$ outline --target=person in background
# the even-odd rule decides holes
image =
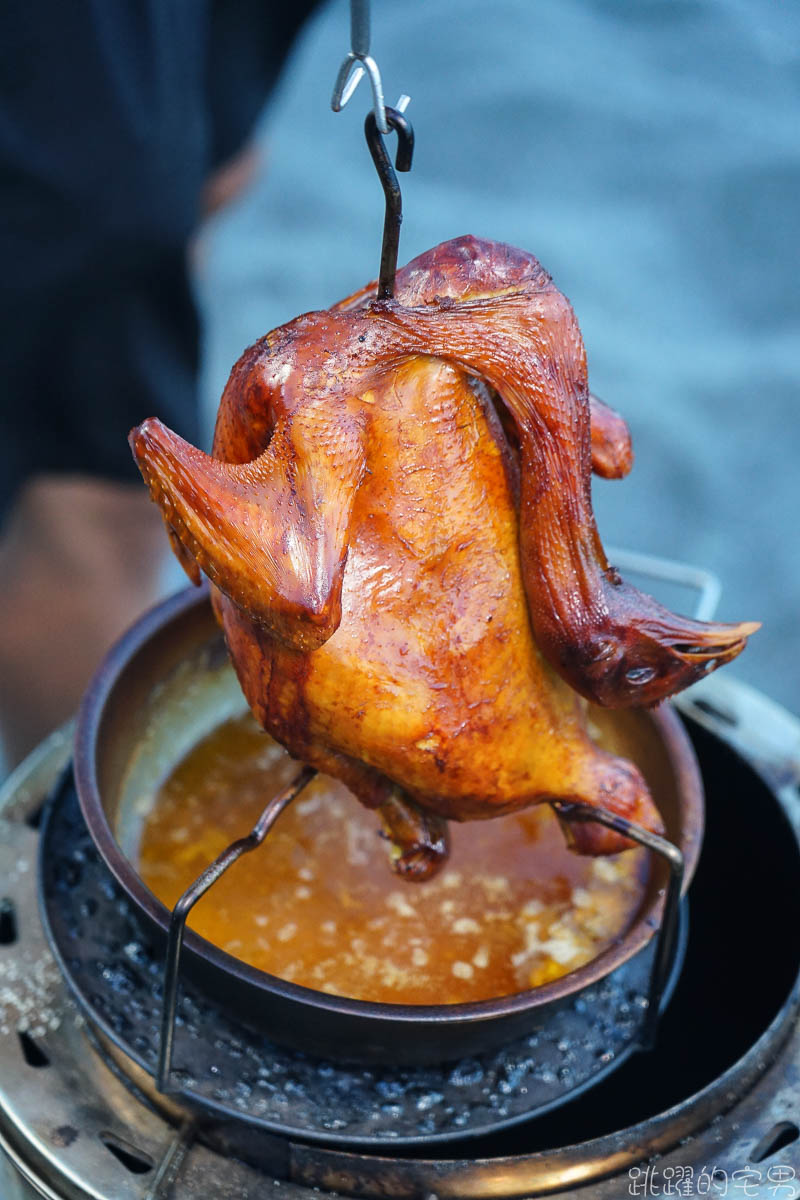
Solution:
[[[256,160],[248,139],[296,35],[316,3],[306,0],[288,4],[255,0],[36,0],[28,5],[5,5],[0,14],[0,377],[2,388],[0,478],[0,733],[8,766],[20,760],[41,738],[73,713],[94,667],[109,644],[157,597],[164,541],[159,512],[151,504],[128,451],[126,432],[151,411],[197,445],[200,323],[192,289],[188,249],[202,218],[238,194],[255,172]]]

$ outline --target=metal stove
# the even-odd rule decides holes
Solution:
[[[651,1053],[629,1053],[625,1038],[642,995],[641,980],[599,996],[593,1029],[543,1032],[497,1053],[418,1072],[335,1067],[283,1051],[256,1049],[209,1010],[182,1013],[178,1034],[197,1045],[191,1069],[213,1089],[219,1071],[217,1116],[156,1093],[151,1075],[155,1053],[137,1025],[149,1008],[132,982],[138,971],[158,1008],[160,978],[124,925],[128,915],[108,882],[100,914],[97,896],[82,890],[92,859],[63,795],[47,861],[73,856],[72,870],[59,866],[59,889],[45,879],[50,925],[60,917],[87,933],[96,919],[97,953],[105,956],[90,1007],[76,1004],[46,937],[40,912],[37,864],[42,803],[62,782],[72,746],[69,730],[53,736],[9,780],[0,797],[0,1080],[0,1195],[3,1200],[32,1196],[101,1200],[253,1200],[257,1197],[407,1197],[417,1200],[579,1195],[585,1200],[620,1200],[625,1196],[717,1196],[795,1199],[800,1195],[800,893],[796,885],[800,868],[800,722],[742,683],[713,677],[680,700],[702,765],[708,801],[707,839],[689,900],[689,934],[683,967]],[[573,1088],[587,1048],[607,1060],[589,1088]],[[59,957],[75,987],[74,970],[60,938]],[[109,1020],[87,1022],[82,1012],[103,1010]],[[526,1103],[538,1108],[539,1116],[525,1120]],[[133,1055],[122,1052],[116,1042],[135,1046]],[[407,1133],[393,1146],[391,1130]],[[269,1120],[251,1120],[257,1107]],[[541,1105],[549,1087],[554,1103]]]

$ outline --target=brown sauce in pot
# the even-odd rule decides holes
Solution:
[[[193,910],[190,926],[214,944],[261,970],[317,990],[372,1001],[417,1004],[470,1002],[510,994],[553,980],[590,960],[628,929],[640,905],[646,884],[647,853],[638,849],[608,858],[581,858],[568,850],[550,807],[542,806],[493,820],[451,825],[452,851],[449,863],[430,883],[409,885],[390,872],[386,844],[379,836],[377,817],[363,808],[341,783],[320,775],[281,816],[261,848],[240,860]],[[194,747],[161,787],[143,828],[138,866],[145,884],[168,906],[228,843],[251,829],[268,799],[293,777],[298,767],[247,715],[224,723]]]

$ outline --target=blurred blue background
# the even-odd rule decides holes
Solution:
[[[400,262],[442,240],[467,232],[516,244],[535,253],[573,304],[586,340],[592,389],[626,416],[632,429],[637,464],[627,481],[595,483],[595,505],[604,542],[709,567],[723,580],[722,619],[761,619],[765,626],[730,671],[800,712],[800,533],[798,210],[800,199],[800,6],[780,0],[428,0],[373,0],[372,50],[382,70],[388,103],[407,91],[418,142],[414,169],[402,178],[405,210]],[[198,251],[198,289],[208,321],[203,392],[209,426],[230,367],[248,343],[302,311],[323,307],[376,276],[384,201],[361,134],[369,96],[365,82],[342,114],[329,111],[333,79],[349,44],[348,5],[338,0],[322,9],[303,34],[260,129],[267,162],[253,189],[205,229]]]

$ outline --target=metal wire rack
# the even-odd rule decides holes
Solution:
[[[249,834],[232,842],[197,878],[183,893],[171,913],[165,962],[161,1030],[156,1081],[159,1092],[169,1093],[173,1058],[176,1008],[180,975],[180,960],[186,923],[194,906],[243,854],[251,852],[261,845],[280,814],[297,797],[316,775],[314,768],[303,767],[291,784],[267,803],[257,823]],[[675,844],[608,810],[585,804],[556,802],[552,805],[562,820],[599,823],[643,846],[667,863],[669,875],[656,949],[649,983],[648,1008],[639,1039],[641,1049],[651,1049],[655,1042],[662,998],[676,944],[680,901],[684,872],[683,854]],[[657,581],[668,581],[696,591],[698,595],[695,611],[696,619],[709,619],[713,614],[721,593],[719,581],[711,572],[669,560],[613,549],[610,556],[625,569]]]

